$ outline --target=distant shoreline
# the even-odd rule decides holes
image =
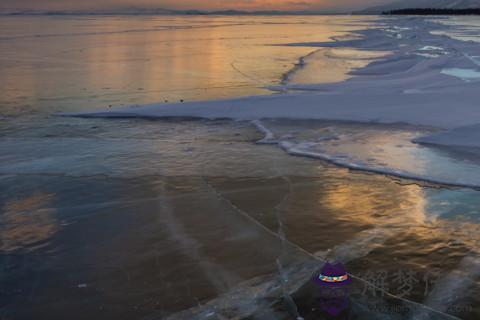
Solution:
[[[203,16],[214,15],[247,16],[292,16],[307,15],[312,16],[316,15],[320,16],[331,15],[351,15],[351,12],[332,12],[310,11],[277,11],[273,10],[267,11],[253,11],[231,10],[204,11],[200,10],[178,10],[156,9],[133,9],[131,10],[94,11],[39,11],[33,10],[15,11],[15,10],[0,12],[0,16],[79,16],[96,15],[100,16],[119,15],[136,15],[140,16],[145,15],[168,15],[172,16],[189,15],[199,15]]]
[[[480,15],[480,8],[460,9],[448,9],[426,8],[409,8],[405,9],[401,9],[386,11],[382,12],[382,15]]]

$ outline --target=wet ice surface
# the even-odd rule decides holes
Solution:
[[[283,75],[293,68],[299,58],[312,52],[313,48],[295,48],[276,45],[292,41],[326,41],[332,36],[346,35],[351,29],[368,25],[371,18],[329,17],[289,17],[287,22],[283,17],[258,17],[192,16],[187,17],[163,16],[58,17],[25,16],[21,17],[1,17],[0,28],[4,31],[0,37],[0,67],[3,71],[0,75],[0,84],[4,89],[0,101],[0,115],[39,112],[62,112],[85,108],[93,108],[167,101],[172,102],[213,99],[265,94],[271,93],[263,87],[279,83]]]
[[[50,124],[50,136],[39,138],[35,132],[10,132],[1,142],[3,159],[0,183],[2,190],[2,249],[4,314],[27,320],[32,316],[77,318],[71,310],[82,310],[80,317],[101,315],[104,319],[160,318],[169,315],[174,319],[192,318],[219,319],[233,315],[290,318],[294,309],[278,302],[284,291],[290,293],[299,313],[308,319],[318,316],[319,309],[315,302],[316,288],[309,285],[309,279],[326,258],[342,260],[352,274],[365,278],[369,270],[389,270],[392,293],[401,294],[393,275],[398,269],[415,271],[419,282],[406,297],[417,302],[448,300],[447,306],[464,306],[458,313],[472,320],[479,314],[475,307],[478,288],[469,281],[462,281],[459,302],[453,298],[450,278],[475,279],[477,269],[461,267],[475,262],[478,245],[478,193],[470,190],[422,187],[406,181],[349,171],[317,160],[288,156],[279,147],[254,144],[262,137],[250,122],[214,121],[80,120],[69,123],[69,130],[65,131],[66,118],[58,118]],[[298,138],[306,139],[310,132],[327,132],[335,127],[338,132],[355,133],[357,126],[315,122],[265,123],[275,132],[293,135],[300,130]],[[352,312],[365,319],[383,315],[376,309],[388,302],[374,297],[361,281],[355,281]],[[444,284],[431,297],[422,278],[433,269]],[[278,277],[279,265],[287,282],[283,288]],[[383,129],[372,126],[369,139],[379,133]],[[399,127],[397,135],[408,135],[408,130]],[[417,310],[408,303],[401,310]],[[287,242],[280,240],[284,232]]]
[[[164,314],[202,303],[246,279],[276,271],[275,259],[281,252],[285,252],[287,260],[302,261],[302,255],[287,248],[282,251],[276,238],[238,213],[236,208],[220,197],[214,185],[217,180],[238,181],[274,177],[278,171],[285,172],[303,167],[307,177],[311,169],[300,165],[296,159],[280,162],[278,167],[271,167],[278,153],[267,154],[252,143],[258,136],[251,124],[188,122],[128,121],[123,122],[93,121],[70,127],[67,132],[62,130],[64,123],[52,121],[49,137],[35,137],[35,133],[17,132],[2,140],[2,163],[7,164],[1,175],[1,206],[2,316],[13,316],[19,319],[30,319],[34,313],[37,317],[83,318],[87,315],[109,319],[126,319],[139,318],[156,311]],[[284,189],[278,176],[263,185],[247,183],[226,193],[245,192],[273,188],[273,192]],[[255,265],[247,257],[255,257]],[[77,316],[73,310],[83,310]]]

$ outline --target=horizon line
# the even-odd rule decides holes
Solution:
[[[130,8],[108,9],[87,9],[73,10],[69,9],[53,10],[29,9],[0,9],[0,15],[3,16],[26,15],[224,15],[228,14],[233,15],[343,15],[353,14],[356,12],[345,10],[297,10],[240,10],[236,9],[214,10],[210,10],[188,9],[180,10],[160,8],[152,8],[132,7]]]

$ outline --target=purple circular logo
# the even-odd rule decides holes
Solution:
[[[349,298],[349,285],[352,280],[341,263],[331,264],[327,262],[322,268],[319,274],[315,276],[314,281],[316,284],[320,286],[320,305],[323,311],[333,316],[338,316],[349,307],[350,303]]]

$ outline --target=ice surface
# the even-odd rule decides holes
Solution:
[[[431,132],[425,132],[429,137],[422,141],[419,136],[411,136],[419,142],[428,142],[448,146],[477,146],[474,141],[480,134],[480,114],[478,110],[480,73],[474,57],[479,55],[479,49],[476,44],[433,34],[432,30],[448,28],[422,18],[401,17],[384,19],[384,27],[359,31],[356,38],[337,39],[333,42],[307,43],[296,43],[288,45],[327,48],[352,48],[375,52],[390,51],[389,55],[368,65],[364,68],[352,71],[353,78],[338,83],[322,84],[286,84],[271,89],[287,92],[281,95],[249,97],[236,99],[196,102],[179,104],[151,104],[138,107],[115,108],[93,112],[69,114],[84,117],[188,117],[214,119],[223,118],[239,120],[252,120],[265,136],[261,143],[275,143],[271,134],[259,119],[309,119],[347,121],[390,124],[405,123],[452,131],[431,136]],[[309,141],[279,141],[279,146],[291,154],[317,158],[353,169],[359,169],[417,180],[473,187],[480,186],[480,178],[457,174],[466,168],[457,170],[453,161],[440,161],[441,165],[437,169],[422,171],[395,165],[388,162],[371,164],[366,160],[375,158],[375,151],[367,158],[355,157],[355,148],[342,151],[340,155],[336,149],[325,150]],[[468,132],[464,129],[454,130],[460,127],[468,127]],[[423,163],[434,163],[434,158]],[[390,153],[396,150],[388,148]]]

